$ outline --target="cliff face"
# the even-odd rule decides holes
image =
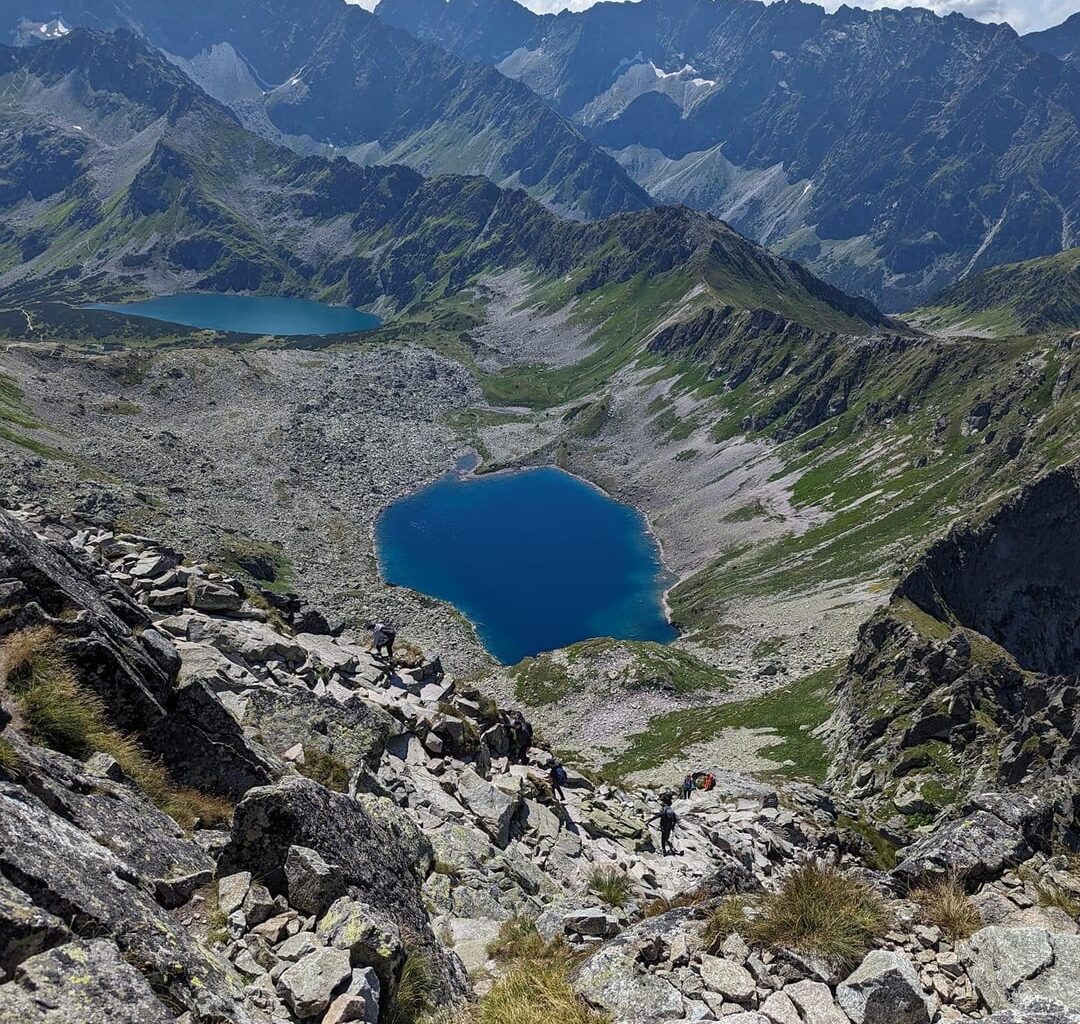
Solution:
[[[952,622],[983,634],[1010,653],[1022,669],[1053,675],[1075,675],[1080,669],[1080,468],[1072,466],[1053,473],[1031,486],[983,524],[956,529],[944,543],[934,546],[898,588],[898,592],[938,620]]]
[[[1076,759],[1080,749],[1080,503],[1080,472],[1074,464],[1041,478],[978,524],[960,526],[931,548],[899,586],[890,605],[865,625],[839,689],[839,708],[833,722],[841,745],[831,774],[836,785],[866,803],[876,817],[902,836],[911,827],[952,818],[969,806],[972,793],[1001,786],[1039,798],[1050,816],[1056,815],[1058,833],[1075,838],[1075,805],[1080,788]]]

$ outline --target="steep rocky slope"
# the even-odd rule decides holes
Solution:
[[[585,217],[650,206],[649,198],[616,163],[524,87],[489,68],[468,65],[435,46],[423,45],[343,0],[315,0],[299,13],[293,5],[277,0],[202,1],[185,6],[182,13],[154,1],[118,4],[110,0],[88,0],[64,6],[61,25],[132,29],[172,56],[212,94],[231,105],[246,124],[276,143],[288,143],[302,153],[345,154],[364,163],[404,162],[426,172],[487,174],[497,182],[524,187],[550,203]],[[6,6],[0,25],[5,41],[38,42],[41,25],[54,21],[57,13],[47,4],[25,3]]]
[[[960,277],[994,265],[1053,253],[1075,244],[1079,73],[1054,57],[1035,53],[1007,26],[989,26],[957,16],[940,18],[920,8],[870,11],[848,5],[831,14],[814,4],[653,0],[635,4],[601,4],[579,13],[528,17],[507,14],[508,0],[480,3],[382,0],[380,17],[473,60],[485,60],[527,84],[614,154],[657,199],[707,208],[759,240],[801,260],[832,283],[893,310],[915,307]]]
[[[1073,808],[1078,731],[1077,688],[1080,659],[1077,588],[1080,583],[1080,558],[1076,552],[1077,518],[1080,513],[1080,472],[1074,464],[1040,479],[979,523],[959,526],[930,549],[897,588],[889,606],[867,623],[839,691],[840,701],[834,724],[840,747],[834,773],[887,827],[904,833],[905,823],[947,819],[961,809],[974,787],[1006,785],[1039,792],[1047,803],[1059,801],[1065,835],[1075,837]]]
[[[911,1023],[984,1017],[1006,1024],[1039,1005],[1047,1023],[1075,1021],[1080,1003],[1068,966],[1078,947],[1077,926],[1059,908],[1032,908],[1042,891],[1080,892],[1080,882],[1051,851],[1056,818],[1039,800],[987,794],[979,799],[999,828],[994,849],[977,849],[969,941],[933,925],[909,884],[950,864],[886,873],[863,865],[874,853],[850,822],[859,809],[805,784],[780,789],[722,773],[716,789],[679,802],[678,857],[660,857],[645,821],[656,794],[624,791],[569,772],[564,800],[553,800],[546,781],[551,754],[530,742],[523,717],[499,709],[414,652],[392,671],[350,636],[328,633],[325,621],[141,537],[25,509],[0,515],[0,584],[3,588],[0,752],[0,887],[0,1018],[5,1024],[172,1021],[268,1024],[412,1021],[430,1009],[453,1015],[473,989],[499,996],[506,944],[533,933],[533,956],[516,970],[549,970],[548,938],[577,996],[612,1021],[737,1019],[743,1024],[816,1019],[862,1024],[902,1005]],[[819,856],[835,859],[843,870],[810,867],[865,900],[889,931],[870,931],[853,964],[821,957],[797,934],[790,945],[762,938],[756,921]],[[161,746],[160,735],[200,736],[212,729],[215,743]],[[1049,951],[1023,968],[1016,943]],[[186,812],[184,829],[160,809]],[[1010,838],[1005,820],[1024,830],[1024,840]],[[160,750],[165,775],[147,759]]]

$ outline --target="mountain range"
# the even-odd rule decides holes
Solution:
[[[65,5],[60,18],[49,0],[32,0],[0,7],[0,37],[12,42],[36,42],[77,26],[130,29],[167,54],[212,95],[229,105],[244,124],[268,138],[305,154],[345,155],[361,163],[407,163],[426,174],[454,172],[486,175],[498,183],[518,185],[565,212],[584,218],[651,206],[652,200],[618,165],[528,89],[489,68],[463,62],[436,46],[422,43],[359,8],[334,0],[314,0],[300,8],[283,0],[197,0],[179,7],[150,0],[81,0]]]
[[[738,308],[767,307],[813,328],[861,333],[891,325],[870,303],[841,294],[796,264],[774,256],[709,215],[680,208],[653,208],[589,223],[559,217],[519,189],[501,189],[486,178],[445,175],[429,179],[402,165],[362,167],[343,157],[300,156],[247,130],[231,110],[205,93],[179,67],[129,31],[74,29],[53,41],[30,47],[0,48],[0,82],[8,108],[8,128],[0,142],[5,187],[0,197],[3,244],[0,255],[0,284],[23,299],[112,297],[186,289],[313,294],[357,305],[381,302],[390,309],[459,290],[484,273],[527,266],[577,295],[644,277],[682,276],[681,295],[704,283],[709,294]]]
[[[872,11],[844,6],[833,15],[812,4],[677,0],[597,5],[580,13],[534,15],[508,0],[384,0],[376,10],[382,19],[523,82],[614,156],[658,200],[709,210],[756,239],[802,261],[831,282],[896,311],[921,303],[957,279],[999,263],[1047,255],[1076,244],[1080,193],[1080,74],[1049,53],[1039,53],[1006,25],[985,25],[957,15],[941,18],[921,8]],[[1051,35],[1040,46],[1058,52]]]

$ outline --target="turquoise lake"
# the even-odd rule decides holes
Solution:
[[[384,579],[451,602],[475,624],[487,649],[504,664],[588,638],[609,637],[667,642],[677,635],[663,613],[662,591],[671,581],[663,567],[658,547],[640,514],[563,471],[547,468],[474,477],[455,472],[392,505],[378,518],[375,541]]]
[[[125,304],[97,303],[84,307],[197,328],[282,337],[338,334],[372,330],[380,325],[381,318],[349,307],[333,306],[305,299],[204,293],[181,293]]]

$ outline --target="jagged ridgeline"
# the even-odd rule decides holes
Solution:
[[[4,142],[11,201],[29,191],[42,204],[30,218],[11,216],[6,227],[4,283],[19,299],[98,298],[188,288],[313,294],[358,306],[381,299],[400,307],[461,289],[483,271],[529,266],[546,280],[571,278],[555,288],[566,298],[641,278],[667,282],[668,304],[700,285],[742,308],[769,307],[812,328],[860,333],[889,324],[869,303],[844,296],[792,263],[773,257],[713,218],[680,208],[647,210],[586,224],[558,217],[520,190],[502,190],[485,178],[446,176],[426,179],[404,166],[362,167],[347,160],[298,156],[246,130],[231,112],[201,91],[174,65],[131,34],[75,30],[56,41],[3,52],[13,125]]]
[[[4,42],[29,43],[52,39],[74,26],[133,30],[171,58],[214,96],[231,107],[243,123],[271,141],[288,145],[303,153],[344,154],[366,163],[405,163],[429,173],[482,173],[501,183],[519,185],[558,208],[587,218],[647,207],[653,202],[613,159],[591,143],[530,90],[491,69],[462,61],[434,45],[424,44],[357,7],[337,0],[314,0],[300,8],[287,0],[196,0],[182,8],[152,0],[85,0],[65,5],[59,22],[54,7],[35,1],[6,5],[0,13],[0,37]]]
[[[1042,35],[1023,39],[1007,24],[984,24],[958,14],[941,18],[925,4],[824,4],[651,0],[637,4],[595,4],[581,11],[539,15],[510,0],[381,0],[378,16],[471,60],[484,61],[528,85],[619,161],[658,200],[712,211],[745,234],[801,261],[837,287],[869,297],[887,311],[911,309],[959,278],[998,264],[1048,255],[1077,244],[1080,70],[1060,60],[1076,56],[1080,17]]]

